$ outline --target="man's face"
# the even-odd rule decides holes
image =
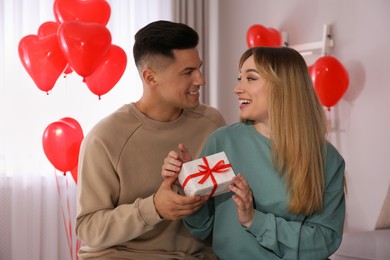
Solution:
[[[170,107],[179,108],[195,108],[199,105],[200,87],[205,84],[205,80],[200,70],[202,63],[200,59],[199,54],[196,48],[191,49],[179,50],[174,50],[175,60],[167,65],[167,66],[157,71],[155,79],[156,79],[157,83],[158,102],[163,102]]]

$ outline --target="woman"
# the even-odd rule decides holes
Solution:
[[[305,61],[297,51],[286,47],[278,48],[256,47],[248,50],[242,55],[239,64],[239,81],[234,90],[239,100],[241,122],[218,129],[208,139],[201,156],[205,156],[224,151],[237,175],[230,187],[231,193],[226,193],[212,198],[196,212],[184,220],[186,225],[194,236],[205,239],[212,233],[213,241],[213,249],[220,259],[325,259],[335,252],[341,243],[345,213],[344,182],[344,160],[334,147],[326,141],[326,120],[323,109],[315,94]],[[172,150],[164,162],[162,176],[177,176],[182,163],[190,160],[191,156],[183,145],[178,145],[182,155]]]

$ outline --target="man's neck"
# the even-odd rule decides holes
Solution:
[[[170,107],[164,107],[159,104],[149,102],[145,102],[142,98],[136,102],[134,102],[134,104],[139,111],[149,118],[157,121],[164,122],[168,122],[173,121],[180,117],[183,111],[183,109],[176,108]]]

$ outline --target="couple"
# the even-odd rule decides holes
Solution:
[[[305,62],[298,52],[288,48],[255,48],[245,51],[239,63],[239,79],[234,91],[239,100],[241,122],[226,127],[222,116],[216,109],[199,103],[199,88],[206,83],[201,72],[202,62],[197,51],[198,35],[194,30],[183,24],[157,20],[136,32],[133,56],[143,84],[143,96],[136,102],[125,105],[99,122],[85,137],[80,151],[76,234],[84,245],[79,251],[79,259],[325,259],[337,249],[341,241],[345,211],[344,192],[344,160],[333,146],[326,142],[326,123],[324,113],[313,89]],[[230,188],[231,192],[211,198],[179,195],[174,184],[182,162],[225,150],[235,172],[239,173]],[[179,143],[179,152],[174,151]]]

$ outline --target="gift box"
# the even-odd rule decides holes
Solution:
[[[210,197],[225,193],[230,191],[228,186],[233,182],[232,179],[235,175],[224,151],[218,153],[188,162],[184,163],[178,176],[178,179],[182,187],[184,192],[187,196],[198,195],[202,196],[207,194]]]

